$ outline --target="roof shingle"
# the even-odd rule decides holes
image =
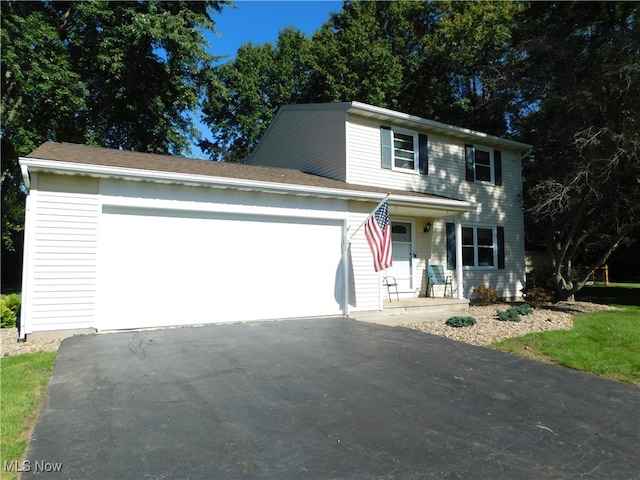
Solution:
[[[378,193],[388,193],[422,198],[447,199],[447,197],[423,193],[352,184],[292,169],[258,166],[191,159],[178,156],[134,152],[68,143],[46,142],[29,154],[27,158],[120,168],[185,174],[283,184]]]

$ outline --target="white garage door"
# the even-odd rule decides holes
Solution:
[[[292,218],[175,212],[110,207],[103,213],[100,227],[99,312],[99,330],[194,324],[341,314],[344,294],[341,254],[342,224],[339,220],[324,221]]]

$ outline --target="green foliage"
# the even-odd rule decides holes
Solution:
[[[575,317],[573,329],[566,331],[562,330],[533,333],[522,337],[507,339],[492,345],[492,348],[514,353],[529,355],[533,353],[557,364],[593,374],[633,384],[640,385],[640,325],[640,306],[626,306],[614,311],[605,311],[580,314]]]
[[[520,322],[521,318],[517,309],[512,307],[506,310],[497,310],[498,317],[500,321],[515,322]]]
[[[640,84],[636,80],[640,74],[638,24],[638,3],[614,2],[585,3],[579,2],[559,2],[551,5],[531,2],[520,18],[514,54],[523,53],[512,63],[512,72],[522,93],[522,118],[520,124],[523,139],[535,146],[532,157],[524,163],[526,222],[529,242],[545,246],[552,256],[554,268],[552,278],[556,295],[560,300],[571,299],[583,286],[592,270],[602,265],[617,247],[638,234],[640,212],[640,117],[634,114],[640,107]],[[578,259],[587,266],[579,279],[573,276]]]
[[[122,2],[85,1],[73,2],[33,2],[3,1],[0,30],[2,49],[0,87],[2,94],[1,112],[2,172],[2,247],[11,251],[24,222],[24,190],[17,158],[27,154],[46,140],[75,142],[144,152],[165,153],[183,153],[198,134],[189,115],[198,108],[206,75],[214,58],[208,54],[203,30],[215,28],[208,14],[219,9],[227,2],[166,2],[156,1]]]
[[[289,27],[280,32],[276,45],[267,43],[262,46],[247,43],[240,47],[234,60],[216,67],[209,78],[206,97],[202,107],[204,122],[214,130],[214,140],[201,140],[199,144],[201,149],[215,159],[229,162],[244,163],[273,118],[278,108],[284,104],[297,103],[307,95],[309,78],[308,73],[311,67],[310,50],[311,41],[299,31]]]
[[[497,302],[500,297],[498,293],[495,288],[483,284],[475,287],[473,291],[475,295],[474,302],[475,304],[482,305],[486,306]]]
[[[0,359],[0,368],[2,372],[2,388],[0,389],[1,429],[0,441],[1,463],[21,459],[26,452],[28,441],[28,432],[37,418],[40,409],[43,403],[49,377],[53,369],[54,362],[57,354],[53,352],[40,352],[7,357]]]
[[[0,328],[11,328],[15,327],[19,316],[21,301],[21,296],[15,293],[14,294],[2,295],[0,298]]]
[[[515,307],[513,307],[519,315],[521,315],[525,316],[530,314],[533,313],[533,309],[530,304],[524,303],[526,304],[522,304]]]
[[[463,327],[472,326],[476,324],[477,322],[475,318],[470,316],[455,316],[448,319],[445,323],[450,326],[458,328]]]

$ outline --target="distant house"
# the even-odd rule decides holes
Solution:
[[[246,166],[49,142],[20,160],[28,190],[20,336],[51,330],[106,330],[316,316],[348,315],[358,311],[382,310],[387,292],[381,285],[385,274],[397,277],[401,297],[426,295],[425,266],[442,263],[453,277],[454,296],[468,299],[475,285],[489,283],[505,297],[517,297],[524,284],[524,245],[520,165],[531,146],[359,103],[285,106],[278,113]],[[387,194],[393,233],[393,268],[376,274],[361,224]]]

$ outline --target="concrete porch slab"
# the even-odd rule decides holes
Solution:
[[[405,323],[416,323],[424,321],[444,321],[458,313],[469,306],[469,299],[462,299],[422,297],[413,298],[396,300],[385,300],[383,304],[383,310],[375,311],[354,312],[349,316],[356,320],[383,325],[394,326]]]

